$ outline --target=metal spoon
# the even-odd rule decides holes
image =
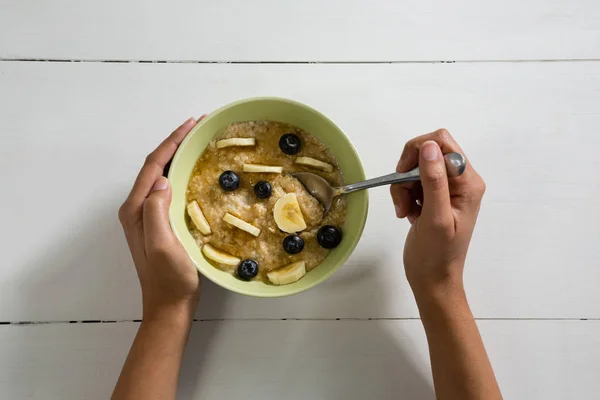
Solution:
[[[322,203],[325,209],[325,214],[329,211],[334,198],[339,195],[380,186],[398,183],[413,182],[420,180],[419,167],[413,169],[404,173],[395,173],[339,187],[333,187],[323,178],[316,174],[305,172],[301,172],[290,174],[303,184],[310,194]],[[448,177],[455,177],[461,175],[464,171],[466,167],[466,160],[463,155],[454,152],[445,155],[444,158]]]

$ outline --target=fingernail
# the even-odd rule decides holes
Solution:
[[[198,121],[201,121],[203,119],[208,115],[206,114],[202,114],[198,119]]]
[[[422,145],[421,149],[421,153],[423,158],[428,161],[432,161],[437,159],[439,153],[438,146],[435,142],[431,141],[427,141]]]
[[[416,219],[416,217],[412,215],[408,215],[407,218],[409,221],[411,225],[413,225]]]
[[[184,124],[185,125],[191,124],[191,123],[195,124],[196,122],[195,118],[193,117],[189,117],[191,118],[188,118]]]
[[[397,218],[401,218],[401,210],[399,206],[397,205],[395,205],[395,210]]]
[[[167,189],[169,183],[168,179],[164,177],[159,177],[161,178],[157,179],[152,189],[153,193],[155,191],[161,191]]]

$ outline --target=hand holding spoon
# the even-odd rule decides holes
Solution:
[[[301,172],[290,174],[301,182],[312,196],[314,196],[325,207],[325,215],[329,210],[335,197],[339,195],[380,186],[400,183],[420,181],[419,167],[413,169],[404,173],[394,173],[347,185],[340,187],[333,187],[323,178],[316,174],[305,172]],[[463,155],[455,152],[444,155],[444,159],[448,177],[455,177],[461,175],[464,171],[466,167],[466,160]]]

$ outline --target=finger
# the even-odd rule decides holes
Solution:
[[[163,175],[164,177],[168,177],[169,172],[172,160],[172,156],[171,159],[166,163],[164,168],[163,169]],[[207,117],[207,114],[202,114],[197,120],[197,122],[199,122],[203,120],[203,119]]]
[[[408,220],[411,225],[413,225],[418,217],[419,216],[417,216],[413,214],[409,214],[407,217]]]
[[[118,216],[124,231],[129,249],[135,264],[137,265],[144,260],[145,256],[143,234],[143,225],[141,215],[137,209],[133,209],[127,200],[120,208],[118,212]]]
[[[173,235],[169,223],[169,217],[168,213],[171,200],[171,191],[169,182],[167,178],[161,176],[155,181],[150,194],[144,202],[143,207],[144,241],[144,245],[146,253],[150,252],[154,249],[160,248],[171,242]]]
[[[179,145],[196,123],[195,118],[189,118],[158,146],[153,152],[149,154],[134,184],[127,201],[131,202],[132,206],[140,209],[145,199],[149,194],[155,182],[163,173],[165,167],[175,153]]]
[[[145,256],[143,233],[143,228],[141,219],[131,222],[130,223],[128,217],[123,217],[124,209],[122,206],[119,212],[119,218],[122,224],[128,246],[134,262],[137,265],[141,265],[140,263],[144,260]]]
[[[422,207],[423,201],[423,189],[420,181],[414,183],[410,188],[410,208],[407,215],[407,218],[412,225],[417,218],[421,216]]]
[[[465,156],[463,151],[446,129],[439,129],[434,132],[414,138],[407,142],[403,150],[398,167],[401,169],[397,172],[405,172],[411,169],[417,165],[419,158],[419,151],[422,144],[428,141],[435,141],[441,149],[443,154],[454,152],[458,152]]]
[[[421,216],[422,207],[416,202],[413,202],[409,211],[407,215],[407,218],[411,225],[413,225],[417,219]]]
[[[395,211],[397,218],[405,218],[410,210],[411,204],[411,193],[410,188],[402,186],[398,184],[390,185],[390,191],[393,203],[395,207]]]
[[[398,172],[405,172],[416,166],[418,162],[420,149],[423,144],[430,140],[435,141],[439,146],[443,154],[454,152],[459,152],[466,158],[465,153],[450,134],[444,128],[431,133],[417,137],[406,143],[401,156],[398,167]],[[473,203],[478,197],[481,178],[474,169],[471,163],[467,159],[467,164],[465,170],[461,176],[449,178],[449,185],[452,202],[455,206],[463,211],[468,211]]]
[[[446,228],[454,228],[454,221],[450,199],[450,194],[446,169],[441,149],[435,141],[426,141],[420,148],[419,168],[421,183],[423,191],[423,204],[421,214],[421,219],[435,227]]]

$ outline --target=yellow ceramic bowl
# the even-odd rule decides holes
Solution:
[[[168,176],[173,190],[170,218],[172,229],[185,248],[198,270],[207,278],[219,285],[234,292],[257,297],[278,297],[294,294],[308,289],[324,281],[336,271],[348,258],[357,244],[362,233],[366,221],[368,206],[368,198],[367,191],[356,192],[348,195],[348,209],[347,220],[342,228],[343,234],[342,243],[317,267],[309,272],[301,280],[288,285],[276,286],[258,282],[245,282],[211,265],[204,257],[199,247],[188,230],[185,220],[186,206],[186,188],[194,166],[198,158],[214,136],[221,132],[231,123],[252,120],[268,120],[284,122],[301,128],[322,140],[335,156],[343,173],[345,182],[350,183],[366,179],[364,171],[358,155],[352,144],[340,128],[323,114],[301,103],[281,98],[264,97],[246,99],[225,106],[213,112],[196,125],[180,146],[172,161]]]

